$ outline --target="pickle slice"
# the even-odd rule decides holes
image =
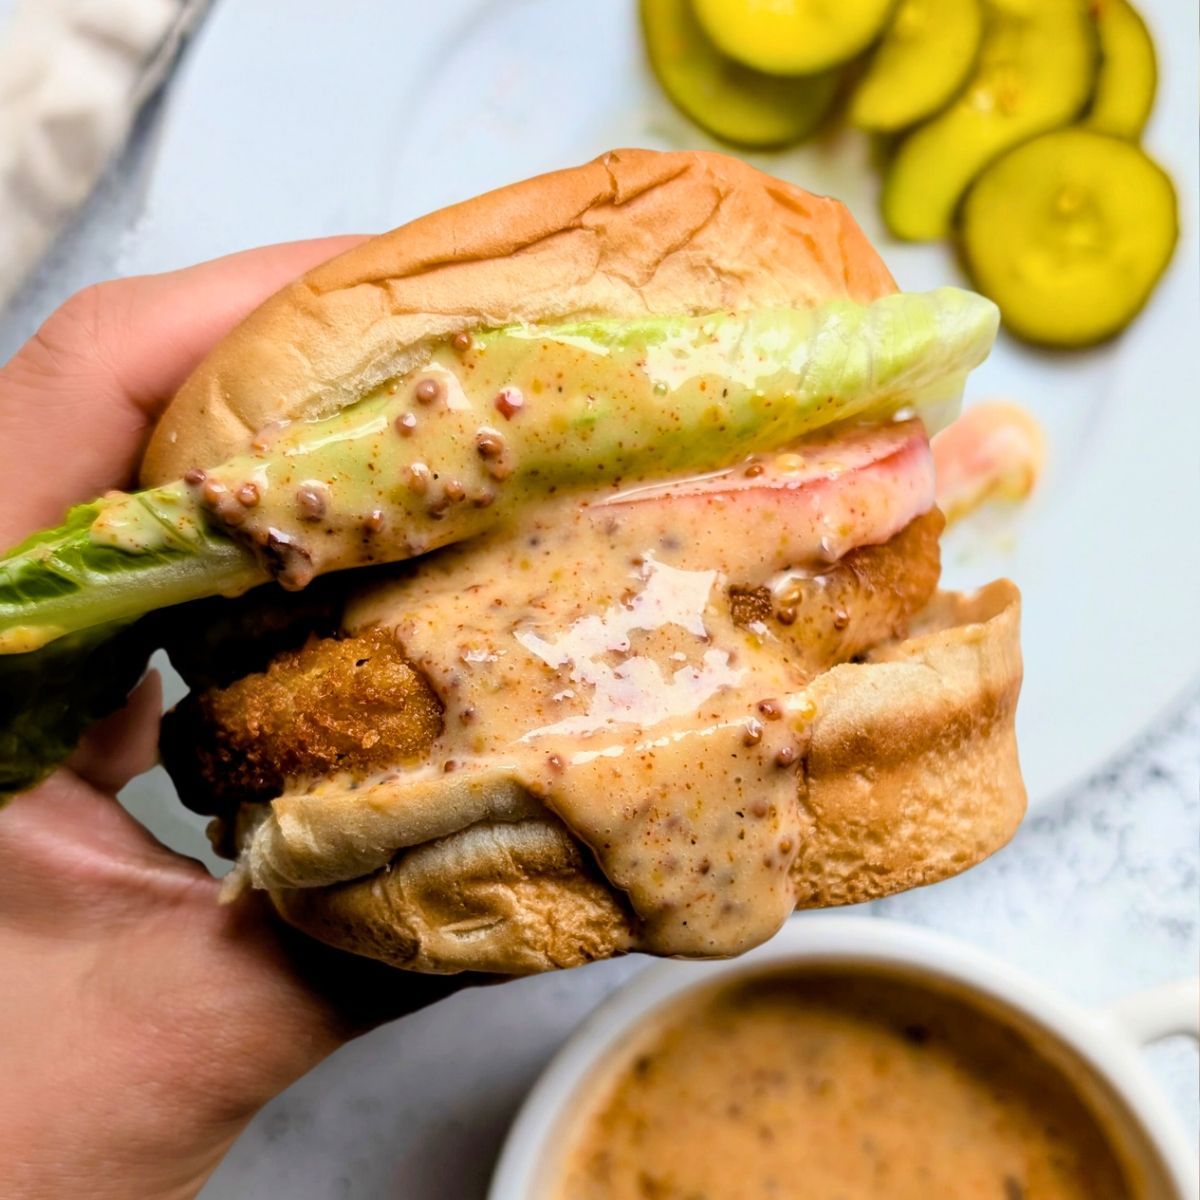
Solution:
[[[1030,341],[1061,347],[1087,345],[1117,333],[1141,310],[1171,257],[1178,233],[1176,193],[1168,175],[1133,142],[1079,127],[1042,135],[1008,152],[980,175],[964,202],[961,236],[965,264],[977,287],[998,304],[1010,332]]]
[[[817,127],[832,105],[840,79],[837,71],[796,78],[774,76],[755,71],[722,55],[710,42],[692,12],[690,0],[640,0],[641,20],[651,66],[668,97],[685,115],[718,138],[746,146],[764,147],[802,140]]]
[[[1097,131],[1131,139],[1139,137],[1149,117],[1156,93],[1157,71],[1154,45],[1143,19],[1127,0],[1092,0],[1099,36],[1101,60],[1094,95],[1084,125]]]
[[[1083,0],[984,0],[984,32],[978,63],[964,91],[946,110],[907,136],[890,163],[884,181],[882,203],[884,219],[895,236],[911,240],[934,240],[948,235],[959,200],[975,175],[998,154],[1025,139],[1068,123],[1081,111],[1093,89],[1097,57],[1096,29]]]
[[[718,50],[749,67],[772,74],[801,75],[819,72],[847,61],[873,42],[885,25],[896,0],[693,0],[694,10],[703,28]]]
[[[873,132],[894,132],[934,115],[954,97],[970,75],[983,35],[983,12],[981,0],[901,0],[891,23],[853,95],[849,117],[854,125]]]

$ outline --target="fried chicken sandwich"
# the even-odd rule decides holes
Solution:
[[[794,908],[852,903],[941,879],[976,863],[1009,839],[1025,807],[1012,724],[1021,677],[1017,590],[1002,580],[968,596],[938,592],[940,530],[928,436],[954,418],[966,375],[985,357],[997,328],[995,307],[966,291],[903,294],[844,208],[716,153],[620,151],[453,206],[357,246],[272,297],[210,353],[165,411],[143,461],[144,492],[104,498],[0,560],[0,668],[50,680],[82,657],[127,659],[126,639],[165,644],[193,691],[164,722],[163,758],[187,805],[214,815],[216,840],[236,862],[229,889],[264,889],[286,920],[335,945],[418,971],[527,973],[637,950],[694,958],[735,954],[765,940]],[[86,564],[69,587],[32,586],[68,559]],[[7,781],[24,787],[53,755],[44,744]],[[32,729],[28,703],[5,726]]]

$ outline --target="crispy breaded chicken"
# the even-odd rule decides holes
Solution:
[[[239,801],[268,800],[281,792],[287,779],[310,774],[344,771],[360,775],[379,765],[397,765],[419,758],[441,730],[442,706],[426,679],[411,667],[389,631],[375,630],[357,638],[311,637],[302,648],[278,654],[263,672],[252,674],[224,688],[213,687],[191,695],[164,720],[162,740],[163,759],[176,781],[195,783],[181,799],[198,812],[218,812]]]

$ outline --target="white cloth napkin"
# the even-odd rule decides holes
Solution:
[[[197,20],[210,0],[17,0],[6,25],[0,28],[0,307],[12,294],[70,215],[82,203],[125,138],[141,105],[165,78],[183,36]]]

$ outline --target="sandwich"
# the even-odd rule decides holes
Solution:
[[[264,890],[285,920],[330,944],[417,971],[525,974],[635,951],[694,958],[734,955],[768,938],[793,909],[854,903],[932,882],[968,868],[1007,842],[1025,808],[1013,724],[1021,676],[1018,591],[1004,580],[967,595],[938,591],[940,529],[929,437],[955,418],[967,374],[987,356],[998,322],[993,304],[957,288],[903,294],[845,209],[718,153],[624,150],[467,201],[360,244],[271,297],[210,352],[165,410],[144,456],[141,492],[106,496],[0,558],[0,725],[7,791],[27,787],[65,754],[85,723],[120,701],[153,647],[165,647],[192,691],[163,721],[162,758],[187,806],[212,816],[213,843],[235,861],[225,891]]]

